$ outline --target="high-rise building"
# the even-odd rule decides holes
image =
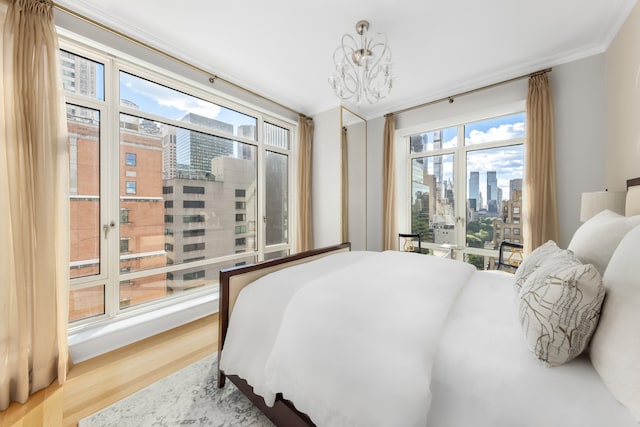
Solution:
[[[479,172],[475,171],[471,171],[470,175],[468,187],[469,187],[469,205],[471,209],[476,210],[480,208],[479,199]]]
[[[498,211],[498,202],[499,200],[498,195],[498,191],[497,178],[496,171],[487,171],[487,210],[491,215],[491,213],[496,214]]]
[[[192,176],[205,176],[211,173],[211,160],[217,157],[228,156],[232,155],[234,151],[234,142],[226,138],[215,136],[177,127],[176,132],[176,160],[178,170],[185,174]],[[188,113],[180,121],[196,124],[209,129],[218,130],[233,135],[233,125],[192,113]]]

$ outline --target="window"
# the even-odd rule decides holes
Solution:
[[[204,187],[188,186],[183,186],[183,193],[186,194],[205,194],[205,190]]]
[[[137,183],[134,181],[126,181],[126,193],[129,194],[136,194],[137,192]]]
[[[242,246],[246,245],[246,238],[238,238],[236,239],[235,240],[235,245],[238,246]]]
[[[241,234],[246,233],[247,229],[246,230],[246,226],[236,226],[235,229],[235,233],[237,234]]]
[[[409,157],[411,202],[409,208],[411,233],[421,233],[423,245],[433,250],[442,250],[443,245],[452,245],[459,248],[467,261],[481,268],[488,265],[487,258],[495,255],[502,239],[501,230],[506,234],[517,234],[513,224],[519,224],[520,216],[524,162],[524,133],[525,113],[516,113],[407,135]]]
[[[184,200],[183,203],[183,208],[204,208],[205,206],[205,201],[197,200],[199,201],[188,200]]]
[[[205,243],[197,243],[193,244],[187,244],[183,246],[183,251],[185,252],[189,252],[199,250],[204,250],[205,248]]]
[[[205,234],[205,229],[195,229],[191,230],[184,230],[183,233],[183,237],[185,237],[204,236]]]
[[[174,279],[193,272],[185,263],[198,261],[200,289],[216,290],[220,269],[243,263],[255,263],[271,253],[291,250],[288,238],[277,239],[265,236],[288,236],[292,160],[290,139],[296,127],[295,122],[217,95],[184,78],[177,79],[159,67],[130,62],[116,51],[101,52],[93,47],[75,42],[65,35],[60,37],[62,82],[65,92],[70,160],[70,289],[70,320],[79,326],[115,318],[139,306],[142,312],[194,297],[190,290],[172,283]],[[234,232],[239,220],[247,225],[240,248]],[[136,287],[121,287],[121,277],[135,281]],[[120,219],[120,227],[101,228]],[[133,218],[136,226],[128,225]]]
[[[133,167],[137,165],[137,157],[135,153],[128,153],[128,151],[125,155],[125,162],[126,166],[131,166]]]
[[[206,258],[203,256],[198,256],[200,257],[196,257],[184,259],[184,263],[192,262],[204,260]]]
[[[203,270],[187,273],[183,275],[183,280],[186,281],[198,279],[205,277],[205,271]]]
[[[121,208],[120,211],[120,222],[121,224],[125,224],[130,223],[129,216],[129,214],[130,210],[128,209]]]
[[[183,223],[206,222],[205,221],[205,216],[203,215],[184,215],[183,218]]]

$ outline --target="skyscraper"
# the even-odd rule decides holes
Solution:
[[[234,146],[234,142],[230,139],[220,137],[180,128],[176,128],[176,160],[178,169],[185,175],[203,175],[211,174],[211,160],[217,157],[228,156],[233,154]],[[233,125],[192,113],[188,113],[180,120],[199,125],[210,129],[219,130],[233,136]]]
[[[479,199],[479,172],[475,171],[470,172],[469,185],[469,205],[471,209],[476,210],[480,208]]]
[[[493,213],[498,213],[498,191],[496,171],[487,171],[487,208],[488,212]]]

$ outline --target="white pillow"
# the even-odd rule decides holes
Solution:
[[[603,274],[612,255],[618,244],[627,232],[637,225],[640,225],[640,215],[628,217],[623,216],[610,210],[604,210],[593,217],[579,227],[574,234],[569,244],[568,249],[574,252],[579,259],[584,263],[592,263],[602,275]]]
[[[568,362],[580,354],[586,347],[597,325],[605,293],[600,274],[592,264],[583,264],[568,251],[564,251],[546,261],[527,278],[520,291],[520,320],[529,350],[546,366],[556,366]]]
[[[613,254],[603,278],[603,283],[607,291],[607,296],[603,305],[600,323],[591,343],[590,352],[592,363],[613,395],[630,410],[633,415],[640,421],[640,261],[637,250],[640,246],[640,225],[626,234]]]
[[[564,250],[559,248],[555,242],[550,240],[533,250],[530,254],[525,257],[516,271],[514,277],[514,286],[518,292],[530,274],[534,272],[544,261],[559,253]]]

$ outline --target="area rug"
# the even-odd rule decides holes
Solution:
[[[267,427],[273,425],[229,380],[223,389],[218,389],[216,384],[217,372],[217,355],[215,354],[194,363],[171,375],[160,380],[100,411],[79,421],[78,427],[139,427],[202,426],[228,427],[235,426]]]

